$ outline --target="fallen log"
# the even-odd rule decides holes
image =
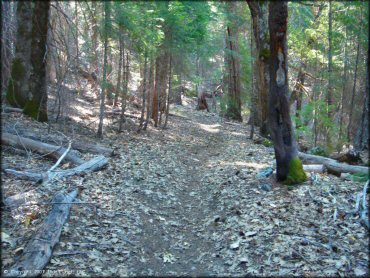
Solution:
[[[5,198],[4,201],[5,206],[12,207],[17,207],[25,203],[27,203],[31,201],[34,201],[35,194],[35,190],[29,190],[31,191],[21,193]]]
[[[303,167],[304,171],[309,172],[320,173],[324,173],[325,171],[325,166],[322,164],[314,164],[310,165],[303,165]]]
[[[11,107],[3,107],[3,111],[6,113],[16,112],[17,113],[23,113],[23,109],[19,108]]]
[[[52,171],[48,171],[44,173],[36,173],[25,171],[18,171],[11,169],[4,169],[5,173],[11,174],[19,178],[38,182],[42,182],[49,181],[55,178],[61,178],[70,176],[75,175],[91,172],[98,170],[102,168],[108,164],[108,159],[103,156],[98,156],[74,168],[69,169],[65,170]]]
[[[359,173],[365,174],[369,173],[369,167],[350,165],[343,163],[339,163],[336,161],[330,158],[319,156],[307,154],[300,152],[299,151],[298,155],[302,162],[308,164],[322,164],[327,168],[328,172],[332,173],[336,175],[340,176],[341,173],[352,173],[350,174]]]
[[[63,226],[68,218],[69,212],[71,205],[70,203],[77,197],[77,190],[75,190],[66,195],[62,192],[58,192],[53,198],[52,203],[64,203],[62,204],[54,204],[50,212],[37,232],[24,249],[23,254],[19,261],[16,262],[4,276],[9,277],[19,276],[20,277],[35,277],[40,275],[51,258],[54,246],[59,242],[59,240]]]
[[[64,153],[66,149],[62,147],[49,144],[23,137],[19,137],[19,136],[8,133],[3,133],[1,136],[1,140],[2,144],[15,147],[21,149],[26,148],[46,156],[51,157],[58,160]],[[70,151],[65,157],[66,160],[71,162],[76,165],[82,165],[85,161],[78,157],[76,151]]]
[[[82,152],[86,152],[98,154],[101,154],[109,157],[114,155],[114,150],[100,145],[95,144],[91,144],[82,142],[73,142],[72,144],[72,148]]]

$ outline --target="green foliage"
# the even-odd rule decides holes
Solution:
[[[262,142],[262,146],[263,145],[266,147],[272,147],[273,146],[273,142],[272,141],[265,138]]]
[[[365,182],[370,179],[370,174],[368,173],[365,174],[361,173],[356,173],[351,175],[351,180],[354,181],[361,182]]]
[[[311,151],[310,149],[308,153],[312,155],[323,156],[323,157],[327,157],[329,156],[327,151],[321,147],[315,147],[311,149]]]
[[[262,48],[259,53],[259,58],[263,58],[264,60],[268,60],[270,57],[270,50],[266,48]]]
[[[286,179],[284,182],[284,184],[289,185],[297,184],[305,182],[307,179],[306,173],[304,172],[303,168],[302,163],[299,158],[296,157],[291,160],[288,167],[288,174]]]

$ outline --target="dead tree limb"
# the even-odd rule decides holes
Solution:
[[[104,155],[109,157],[114,155],[114,150],[97,144],[93,144],[82,142],[73,142],[72,144],[72,148],[82,152],[86,152]]]
[[[14,264],[5,276],[21,276],[34,277],[39,276],[51,258],[54,246],[59,242],[59,240],[63,226],[67,220],[71,204],[54,204],[49,214],[38,231],[30,241],[23,251],[23,254],[19,261]],[[64,194],[63,192],[58,192],[54,197],[52,203],[71,203],[77,196],[77,189],[68,194]]]
[[[49,144],[27,138],[21,137],[8,133],[3,133],[1,136],[1,142],[2,144],[18,148],[23,149],[24,147],[40,154],[48,156],[58,160],[64,153],[66,149],[62,147]],[[82,165],[85,161],[78,157],[76,152],[70,151],[65,157],[66,160],[71,162],[76,165]]]
[[[339,163],[336,161],[332,159],[325,157],[307,154],[300,152],[299,153],[299,157],[302,161],[303,163],[310,164],[322,164],[327,168],[328,172],[338,175],[342,173],[352,173],[350,174],[359,173],[365,174],[369,173],[369,167],[361,166],[350,165],[343,163]]]
[[[54,171],[50,171],[43,173],[36,173],[25,171],[18,171],[11,169],[4,169],[4,172],[11,174],[19,178],[39,182],[44,182],[49,181],[55,178],[59,178],[91,172],[98,170],[102,168],[108,164],[108,159],[103,156],[98,156],[74,168],[69,169],[65,170]]]

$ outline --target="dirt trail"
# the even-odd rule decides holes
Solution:
[[[263,168],[273,166],[274,160],[273,149],[255,144],[247,138],[249,128],[245,124],[227,123],[215,114],[194,110],[195,104],[191,103],[187,106],[171,108],[172,113],[182,117],[170,116],[168,130],[150,128],[147,133],[126,132],[118,134],[107,127],[106,136],[101,144],[117,148],[118,157],[111,157],[107,169],[54,182],[46,187],[40,186],[36,188],[38,196],[44,196],[44,203],[59,190],[70,191],[80,184],[85,187],[78,198],[87,205],[72,206],[69,222],[65,224],[60,241],[57,245],[43,276],[110,276],[241,276],[246,275],[271,276],[302,275],[311,276],[349,276],[366,274],[369,259],[367,249],[368,233],[359,223],[358,217],[343,212],[353,210],[356,200],[354,196],[363,189],[363,183],[341,180],[333,176],[317,175],[314,184],[308,181],[289,192],[285,186],[275,183],[273,178],[259,179],[256,174]],[[47,209],[42,209],[36,223],[27,229],[16,229],[14,237],[25,238],[17,247],[23,247],[31,236],[35,234],[39,223],[46,217]],[[6,266],[11,265],[16,258],[11,248],[6,248]],[[337,219],[332,219],[336,209],[338,213]]]
[[[185,180],[174,186],[171,193],[178,201],[175,206],[166,209],[161,202],[154,202],[150,199],[140,200],[154,211],[160,211],[166,220],[151,224],[151,218],[147,216],[143,228],[143,236],[139,239],[145,260],[132,261],[132,265],[129,266],[129,273],[136,275],[177,275],[184,276],[195,275],[199,276],[216,275],[212,268],[214,264],[222,264],[221,259],[216,257],[217,251],[213,242],[209,237],[214,228],[212,223],[208,223],[211,216],[216,215],[210,194],[210,187],[215,185],[201,183],[202,179],[209,170],[207,163],[210,159],[209,155],[216,152],[223,152],[224,142],[221,130],[210,129],[213,133],[199,128],[199,124],[204,124],[199,117],[192,117],[192,122],[184,122],[175,128],[179,130],[185,130],[192,135],[192,140],[197,143],[190,145],[186,143],[181,147],[182,153],[179,158],[180,166],[185,169],[183,176],[176,176],[180,180]],[[219,126],[214,122],[208,123],[208,127]],[[172,152],[171,147],[168,147],[167,151]],[[166,165],[163,165],[163,170],[166,171]]]

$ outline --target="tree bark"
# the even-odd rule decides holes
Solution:
[[[16,19],[17,17],[17,26],[14,57],[12,61],[11,74],[7,87],[7,91],[6,98],[9,104],[15,107],[23,108],[29,99],[29,82],[31,66],[31,60],[32,26],[32,16],[34,3],[30,1],[19,1],[17,4]]]
[[[269,94],[270,83],[269,66],[269,60],[270,56],[269,49],[269,38],[268,13],[268,1],[251,1],[247,1],[251,13],[253,25],[254,34],[256,43],[256,48],[258,55],[257,59],[259,90],[260,97],[261,103],[261,123],[260,134],[266,138],[268,132],[267,125],[267,97]]]
[[[31,52],[31,73],[29,81],[29,87],[32,97],[31,99],[27,101],[24,107],[24,113],[41,122],[48,122],[47,107],[47,101],[48,97],[47,92],[47,78],[46,74],[47,56],[47,45],[48,23],[50,5],[50,1],[36,1],[33,14]]]
[[[277,169],[277,177],[278,181],[283,181],[290,184],[300,183],[306,180],[306,176],[303,170],[301,162],[298,157],[297,147],[290,117],[289,110],[289,103],[287,98],[288,92],[288,82],[287,39],[287,23],[288,13],[287,2],[280,1],[278,2],[270,2],[269,7],[269,22],[270,44],[270,94],[268,100],[269,111],[268,116],[269,127],[271,136],[274,146]]]
[[[12,27],[14,20],[15,16],[13,13],[14,7],[16,3],[14,2],[3,1],[1,7],[2,7],[1,12],[1,19],[2,25],[1,40],[2,41],[1,48],[1,62],[2,60],[1,67],[1,100],[5,95],[6,89],[11,71],[12,53],[12,45],[14,42]]]

